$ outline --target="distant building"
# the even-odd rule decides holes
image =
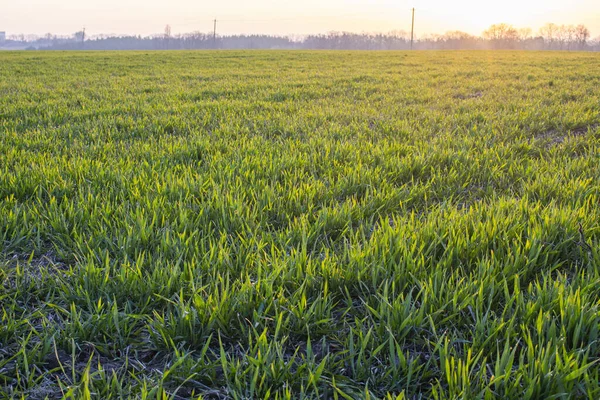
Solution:
[[[6,39],[6,32],[2,31],[0,31],[0,42],[4,42]]]

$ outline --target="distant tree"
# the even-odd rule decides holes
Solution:
[[[426,34],[421,37],[418,46],[421,49],[428,50],[432,50],[438,48],[438,47],[442,41],[442,35],[436,34]]]
[[[24,42],[26,41],[25,36],[24,34],[18,34],[14,35],[11,35],[8,37],[8,41],[9,40],[20,42]]]
[[[477,38],[474,36],[468,33],[460,31],[449,31],[440,37],[443,48],[448,49],[459,49],[472,48],[476,47]]]
[[[577,48],[578,45],[576,39],[575,41],[576,35],[576,27],[572,25],[570,25],[566,27],[566,36],[568,45],[566,47],[570,50],[578,49]]]
[[[483,32],[483,37],[491,42],[495,48],[516,48],[516,43],[519,39],[519,34],[517,30],[511,25],[502,23],[500,24],[495,24],[491,26],[487,30]]]
[[[442,37],[446,40],[456,40],[461,41],[470,40],[474,38],[474,36],[468,33],[460,31],[447,31]]]
[[[502,24],[497,24],[493,25],[484,33],[484,37],[487,36],[491,39],[506,40],[514,40],[518,39],[519,35],[517,29],[512,26],[512,25],[504,23],[500,23]]]
[[[599,36],[594,39],[589,41],[588,43],[589,47],[592,51],[600,51],[600,36]]]
[[[557,30],[556,33],[556,41],[560,50],[565,50],[563,49],[568,48],[570,31],[569,27],[565,25],[560,25]]]
[[[530,28],[522,28],[518,29],[518,39],[523,42],[528,40],[532,38],[532,29]]]
[[[543,37],[538,35],[538,36],[531,38],[528,42],[528,44],[526,48],[530,50],[544,50],[546,47],[546,43]]]
[[[517,29],[508,24],[495,24],[478,37],[461,31],[449,31],[442,35],[432,34],[420,36],[416,44],[418,49],[462,49],[515,48],[531,50],[558,49],[600,50],[600,38],[591,40],[589,31],[584,25],[572,26],[559,26],[555,24],[546,24],[534,38],[530,28]],[[219,48],[228,49],[351,49],[374,50],[400,50],[409,48],[409,35],[403,31],[394,31],[387,33],[358,33],[333,31],[326,34],[295,36],[241,35],[219,36]],[[86,41],[86,49],[103,50],[206,49],[214,47],[212,33],[193,32],[185,34],[173,35],[168,24],[162,33],[144,37],[136,36],[96,35]],[[50,34],[36,38],[24,35],[12,35],[7,42],[10,47],[25,48],[24,43],[31,43],[33,47],[45,49],[68,50],[81,49],[82,31],[70,36],[54,36]]]
[[[386,36],[407,40],[410,38],[410,33],[403,30],[392,30]]]
[[[85,38],[85,34],[84,31],[78,31],[73,34],[73,37],[76,42],[80,42]]]
[[[549,49],[554,49],[554,43],[557,41],[560,27],[553,23],[549,23],[542,27],[539,31],[540,36],[544,39],[546,47]]]
[[[585,49],[586,44],[591,35],[589,29],[585,26],[581,24],[575,27],[575,39],[579,50],[581,50]]]

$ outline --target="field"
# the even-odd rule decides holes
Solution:
[[[495,399],[600,399],[600,55],[579,53],[491,52],[218,52],[0,53],[0,398],[286,399],[291,398],[356,399]]]

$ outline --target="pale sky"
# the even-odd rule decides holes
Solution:
[[[503,22],[512,24],[518,27],[531,27],[534,31],[547,22],[559,24],[585,24],[591,31],[593,37],[600,35],[600,0],[502,0],[490,2],[483,0],[307,0],[296,1],[274,0],[22,0],[0,0],[0,30],[8,34],[25,33],[42,35],[49,32],[57,34],[71,34],[85,26],[89,34],[109,33],[122,34],[150,34],[163,32],[166,24],[170,24],[173,33],[197,31],[207,32],[212,30],[212,19],[218,18],[218,32],[222,34],[245,33],[290,34],[322,33],[334,30],[360,32],[387,32],[393,30],[410,30],[410,9],[416,7],[416,34],[441,33],[450,30],[460,30],[478,35],[491,24]]]

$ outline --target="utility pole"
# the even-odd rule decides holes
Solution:
[[[84,47],[85,35],[86,28],[84,27],[83,26],[82,33],[82,48]]]
[[[217,20],[215,17],[214,21],[214,25],[213,40],[213,48],[215,49],[217,48],[216,44],[216,40],[217,24]]]
[[[411,42],[410,49],[413,50],[414,36],[414,30],[415,12],[415,8],[413,8],[412,11],[412,19],[411,36]]]

